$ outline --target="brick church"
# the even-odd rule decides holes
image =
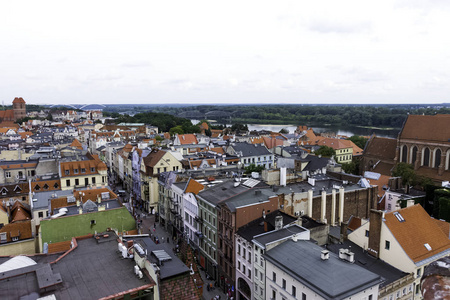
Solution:
[[[0,122],[14,122],[25,117],[26,117],[26,103],[23,98],[19,97],[16,97],[13,101],[13,109],[0,111]]]

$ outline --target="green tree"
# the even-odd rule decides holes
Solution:
[[[155,135],[155,140],[158,141],[163,141],[164,139],[159,135]]]
[[[360,162],[359,160],[355,160],[349,163],[346,163],[342,164],[342,169],[343,169],[345,173],[357,175],[361,175],[359,173],[359,166]]]
[[[257,172],[259,173],[266,168],[264,167],[266,166],[262,165],[257,166],[254,164],[250,164],[249,166],[245,167],[245,174],[249,174],[253,172]]]
[[[289,134],[289,132],[286,128],[282,128],[279,132],[279,133],[284,134]]]
[[[169,130],[170,135],[173,136],[176,134],[184,134],[184,133],[183,129],[181,125],[173,127]]]
[[[393,177],[401,177],[402,181],[402,184],[408,187],[415,184],[417,180],[417,176],[415,173],[412,165],[405,163],[398,163],[395,167],[392,173]]]
[[[366,144],[368,140],[367,138],[361,136],[355,135],[347,139],[350,140],[354,143],[354,144],[358,146],[359,148],[364,149]]]
[[[326,157],[331,157],[335,155],[336,153],[334,149],[330,147],[326,146],[321,146],[319,149],[314,152],[316,156],[317,155],[320,155]]]

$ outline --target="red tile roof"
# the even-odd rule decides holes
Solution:
[[[400,210],[396,212],[387,213],[385,216],[385,223],[400,245],[413,262],[418,262],[430,257],[450,248],[450,242],[449,237],[445,235],[434,219],[431,218],[421,205],[417,204]],[[395,215],[398,213],[403,217],[404,222],[400,222]],[[427,244],[431,247],[431,251],[426,248],[425,244]]]
[[[400,134],[400,139],[405,139],[422,140],[443,142],[448,143],[449,141],[448,128],[450,128],[450,114],[439,114],[437,115],[409,115],[406,121]]]
[[[26,103],[23,98],[19,97],[16,97],[13,101],[12,103]]]

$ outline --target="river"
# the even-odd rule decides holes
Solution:
[[[355,135],[366,136],[371,136],[374,132],[377,136],[384,137],[397,138],[400,129],[388,129],[368,128],[353,126],[334,126],[330,125],[328,126],[323,125],[319,126],[309,126],[317,133],[329,132],[333,132],[339,135],[347,136],[349,137]],[[275,132],[279,132],[281,129],[285,129],[289,131],[289,133],[293,133],[298,126],[292,125],[285,125],[263,124],[247,124],[250,131],[257,130],[255,131],[266,130]],[[191,123],[196,124],[200,121],[192,119]],[[226,124],[227,128],[231,126],[231,124]]]

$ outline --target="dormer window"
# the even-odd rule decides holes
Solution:
[[[91,167],[91,172],[95,173],[93,172],[95,172],[95,167]]]
[[[78,169],[74,169],[74,174],[78,174],[79,173]]]
[[[81,171],[81,173],[86,173],[86,169],[84,168],[82,168]]]
[[[44,184],[43,188],[46,190],[50,189],[48,188],[50,187],[46,184]]]
[[[37,184],[34,189],[37,191],[39,191],[41,187]]]
[[[6,195],[8,191],[4,186],[1,190],[1,194],[4,195]]]
[[[57,183],[55,183],[53,187],[56,189],[58,189],[59,188],[59,184]]]
[[[69,170],[65,170],[65,175],[70,175],[70,171]]]

